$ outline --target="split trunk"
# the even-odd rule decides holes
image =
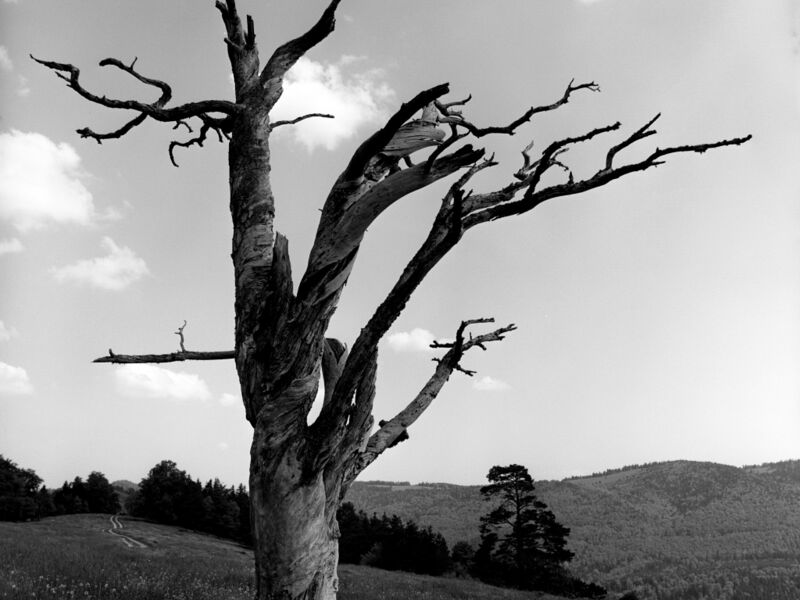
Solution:
[[[296,319],[287,241],[273,230],[274,202],[269,179],[269,123],[267,115],[254,110],[239,120],[232,134],[229,152],[231,205],[234,230],[232,255],[236,282],[236,364],[248,420],[254,426],[250,470],[251,523],[255,553],[257,600],[335,600],[337,587],[338,529],[335,518],[341,481],[326,490],[322,470],[310,468],[306,414],[317,393],[325,323],[303,323]]]

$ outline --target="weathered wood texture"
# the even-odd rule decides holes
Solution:
[[[234,351],[182,351],[166,354],[130,355],[115,354],[109,349],[109,355],[95,359],[92,362],[99,363],[130,364],[135,363],[158,363],[177,362],[189,360],[225,360],[234,358]]]

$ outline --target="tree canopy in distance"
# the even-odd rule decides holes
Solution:
[[[493,322],[488,316],[463,320],[452,341],[432,344],[444,352],[427,382],[405,408],[374,431],[373,404],[375,399],[378,345],[425,277],[470,229],[508,216],[524,214],[546,201],[595,189],[623,176],[662,165],[671,154],[694,153],[745,143],[750,136],[703,143],[659,148],[632,162],[619,161],[620,152],[655,134],[657,115],[639,128],[610,144],[604,160],[588,178],[576,177],[566,162],[570,148],[622,129],[620,122],[599,126],[580,135],[556,139],[533,154],[532,144],[521,150],[521,166],[503,188],[478,193],[469,188],[474,177],[499,163],[469,142],[491,135],[513,135],[536,115],[558,109],[579,92],[600,90],[595,82],[570,83],[551,104],[529,108],[503,125],[474,125],[465,113],[469,99],[446,99],[450,87],[444,83],[423,91],[400,106],[387,122],[357,148],[330,189],[322,209],[310,255],[295,291],[286,237],[275,229],[274,220],[279,207],[271,186],[270,136],[274,130],[310,118],[330,118],[326,113],[309,113],[289,120],[271,121],[270,112],[282,94],[285,75],[298,60],[333,32],[339,0],[332,0],[308,31],[276,48],[263,63],[257,47],[255,23],[249,15],[243,21],[234,0],[216,1],[226,32],[225,42],[235,89],[234,100],[208,99],[171,106],[172,86],[142,74],[135,63],[107,57],[99,65],[118,69],[161,93],[155,102],[109,98],[83,87],[78,66],[35,57],[87,101],[107,108],[133,111],[135,116],[113,131],[100,133],[86,126],[78,130],[79,136],[100,142],[125,136],[148,119],[170,124],[187,136],[168,145],[169,157],[176,164],[176,150],[203,145],[210,133],[228,142],[230,202],[233,230],[232,255],[235,285],[235,348],[216,352],[185,350],[181,331],[180,351],[166,354],[126,355],[110,352],[96,362],[121,363],[235,359],[246,416],[253,427],[250,484],[258,598],[334,598],[337,590],[337,509],[354,478],[401,437],[431,404],[453,371],[474,374],[460,364],[466,351],[504,338],[515,326],[511,324],[482,333],[471,333],[474,326]],[[350,346],[325,334],[369,226],[397,201],[442,179],[457,175],[442,200],[429,233],[392,288]],[[307,419],[322,379],[325,391],[322,411],[311,424]],[[418,159],[417,150],[434,147]]]

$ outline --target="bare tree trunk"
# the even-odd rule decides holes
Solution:
[[[336,598],[338,550],[334,516],[327,515],[325,491],[321,476],[310,473],[306,467],[305,415],[316,394],[319,375],[315,347],[321,347],[314,328],[302,323],[289,324],[287,317],[293,300],[288,248],[285,239],[272,229],[274,205],[269,179],[269,121],[267,116],[249,112],[233,129],[230,146],[231,211],[234,227],[232,259],[234,264],[236,285],[236,363],[248,418],[254,427],[250,471],[251,520],[255,553],[257,600],[332,600]],[[289,342],[294,343],[294,353],[288,348]]]
[[[255,554],[257,600],[335,600],[337,589],[338,537],[334,506],[328,500],[321,471],[309,469],[306,415],[317,394],[325,321],[321,323],[298,318],[293,290],[287,240],[273,229],[274,201],[270,183],[269,119],[263,108],[255,104],[242,113],[232,129],[229,151],[231,208],[234,231],[232,252],[236,289],[236,363],[248,419],[254,427],[250,468],[251,521]]]
[[[306,482],[296,444],[286,448],[276,446],[274,432],[267,426],[257,426],[254,434],[251,455],[250,491],[251,501],[251,518],[256,567],[257,600],[335,600],[338,587],[337,567],[338,559],[338,529],[334,515],[326,511],[328,504],[322,477],[318,475]]]

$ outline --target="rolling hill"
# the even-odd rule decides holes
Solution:
[[[558,520],[571,529],[570,548],[577,554],[571,569],[582,579],[599,583],[615,593],[634,589],[641,599],[679,600],[696,598],[794,600],[800,597],[800,460],[741,468],[705,462],[675,461],[612,470],[600,474],[560,481],[537,482],[537,495],[553,510]],[[363,511],[394,514],[440,531],[451,545],[460,539],[477,543],[479,518],[489,510],[480,497],[479,487],[442,484],[407,485],[384,482],[356,482],[346,498]]]
[[[212,536],[129,518],[120,518],[97,514],[81,514],[52,517],[32,522],[0,522],[0,598],[16,599],[27,598],[84,598],[88,600],[186,600],[251,600],[254,595],[253,552],[235,543]],[[472,581],[393,572],[353,565],[342,565],[339,570],[340,584],[339,600],[543,600],[565,600],[555,596],[497,588]]]

